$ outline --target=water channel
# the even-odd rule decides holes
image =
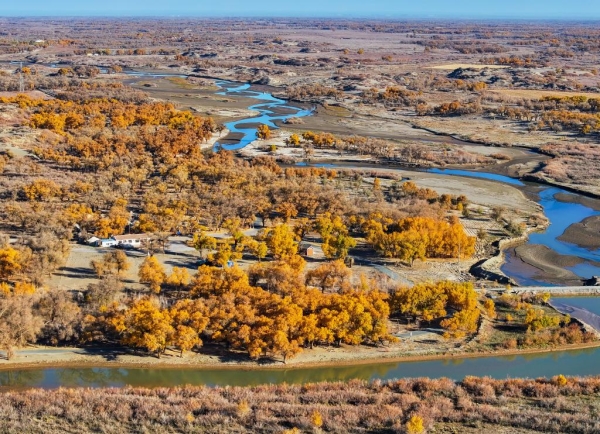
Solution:
[[[559,374],[584,376],[599,374],[597,362],[600,355],[600,348],[501,357],[453,358],[438,360],[392,363],[382,363],[348,366],[283,369],[258,369],[254,370],[234,369],[189,369],[155,368],[144,369],[130,368],[70,368],[18,369],[7,371],[0,371],[0,388],[21,388],[38,387],[47,388],[70,387],[121,387],[126,386],[149,387],[171,387],[187,385],[228,386],[245,386],[282,383],[299,384],[326,381],[347,381],[353,379],[373,380],[378,379],[386,380],[390,379],[422,377],[438,378],[445,377],[460,380],[468,375],[481,376],[490,376],[494,378],[523,377],[533,378],[554,376]]]
[[[277,129],[276,121],[284,121],[293,117],[299,118],[309,116],[313,111],[290,105],[285,100],[279,99],[268,93],[249,90],[251,86],[250,84],[242,84],[218,80],[215,85],[224,90],[216,94],[221,95],[236,95],[255,99],[260,101],[260,103],[249,106],[247,110],[258,111],[259,115],[251,118],[243,119],[225,123],[225,127],[233,134],[241,134],[241,138],[237,139],[235,144],[225,144],[215,143],[215,149],[236,150],[243,148],[256,139],[256,129],[258,125],[263,124],[268,126],[273,129]]]
[[[583,279],[588,279],[596,275],[600,275],[600,251],[587,249],[558,239],[568,227],[589,217],[600,215],[599,211],[575,201],[571,202],[565,202],[556,199],[557,195],[569,195],[575,197],[580,195],[566,191],[560,188],[544,186],[540,184],[528,183],[527,184],[538,188],[538,202],[543,208],[544,214],[550,223],[549,227],[542,232],[529,234],[528,244],[543,245],[561,255],[580,257],[584,262],[567,268]],[[522,286],[554,286],[553,284],[532,276],[531,270],[527,270],[509,250],[506,254],[506,261],[501,269],[507,276],[511,277]],[[446,169],[429,169],[428,173],[442,174],[450,176],[462,176],[492,180],[523,188],[526,184],[517,179],[492,173],[473,171]]]

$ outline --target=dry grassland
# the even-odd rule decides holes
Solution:
[[[481,64],[459,63],[454,64],[448,64],[423,67],[426,69],[449,70],[454,70],[459,68],[466,69],[468,68],[473,69],[482,69],[486,68],[493,69],[504,69],[509,68],[509,66],[503,65],[493,65]]]
[[[568,97],[577,96],[585,96],[589,98],[600,98],[600,93],[579,92],[557,91],[549,91],[529,89],[494,89],[489,91],[489,92],[503,95],[511,97],[533,99],[539,99],[550,96]]]

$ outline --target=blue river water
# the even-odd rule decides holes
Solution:
[[[585,309],[599,316],[600,316],[600,297],[589,297],[553,297],[552,300],[558,303],[562,303],[570,305],[578,308]]]
[[[427,172],[432,173],[439,174],[477,178],[492,180],[518,186],[524,186],[524,183],[517,179],[502,175],[484,172],[470,171],[465,170],[449,169],[444,169],[434,168],[432,169],[428,169]]]
[[[279,99],[268,93],[249,90],[251,86],[250,84],[242,84],[225,81],[216,81],[216,85],[224,90],[216,94],[223,95],[235,95],[242,96],[259,100],[260,103],[249,106],[247,110],[258,111],[259,115],[255,117],[238,120],[226,123],[225,126],[231,133],[240,133],[243,135],[236,144],[225,144],[215,143],[215,149],[236,150],[243,148],[256,139],[256,129],[258,124],[263,124],[268,126],[272,129],[277,129],[276,121],[284,121],[290,118],[294,117],[298,118],[308,116],[314,111],[288,105],[287,101]],[[276,114],[275,109],[282,111],[287,114]]]
[[[600,215],[600,212],[581,204],[558,201],[555,197],[558,193],[571,195],[575,195],[559,188],[552,187],[542,189],[539,193],[539,204],[543,207],[545,215],[550,222],[550,226],[543,232],[530,234],[528,244],[543,245],[562,255],[574,256],[580,258],[584,262],[567,268],[584,280],[600,274],[600,251],[589,249],[570,243],[558,239],[568,227],[589,217]],[[521,285],[534,285],[549,286],[550,283],[523,272],[518,260],[509,253],[506,262],[501,268],[503,272],[513,278]]]
[[[600,252],[596,250],[591,250],[558,240],[557,238],[571,225],[592,216],[600,215],[600,212],[581,204],[562,202],[554,198],[559,193],[571,195],[575,195],[562,189],[553,187],[542,190],[539,194],[540,199],[539,202],[544,208],[544,213],[551,223],[547,230],[542,233],[534,233],[530,235],[529,240],[530,244],[543,244],[554,250],[559,254],[576,256],[593,261],[600,261]]]

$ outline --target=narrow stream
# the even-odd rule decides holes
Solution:
[[[260,112],[258,116],[250,118],[238,120],[226,123],[225,127],[232,133],[242,134],[242,138],[236,139],[237,143],[233,144],[225,144],[215,143],[215,149],[236,150],[243,148],[256,139],[256,130],[259,124],[263,124],[268,126],[272,129],[277,129],[276,121],[284,121],[293,117],[299,118],[311,115],[313,111],[289,105],[287,101],[276,98],[269,93],[253,91],[249,90],[251,86],[250,84],[242,84],[225,81],[216,81],[216,85],[224,91],[216,93],[219,95],[236,95],[256,99],[262,102],[249,106],[248,110]]]
[[[444,169],[435,168],[427,170],[428,173],[440,174],[454,176],[462,176],[474,178],[478,178],[497,181],[508,184],[518,186],[524,186],[525,184],[518,179],[493,173],[473,171],[462,170],[454,169]]]

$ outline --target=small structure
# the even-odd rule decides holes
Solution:
[[[600,276],[592,276],[590,279],[584,280],[584,286],[600,286]]]
[[[312,245],[305,243],[301,243],[299,247],[299,251],[300,255],[308,257],[313,257],[314,255],[314,248]]]
[[[97,247],[113,247],[117,245],[117,243],[114,239],[110,238],[106,239],[100,239],[97,244]]]
[[[95,247],[113,247],[117,245],[117,243],[114,239],[110,238],[104,238],[102,239],[94,236],[90,238],[86,241],[88,245]]]
[[[112,236],[111,239],[115,241],[115,245],[119,246],[128,247],[132,247],[136,248],[141,247],[143,243],[149,241],[151,238],[151,236],[147,234],[129,234],[125,235],[120,235]]]
[[[101,239],[97,237],[93,236],[92,237],[86,240],[86,244],[90,245],[91,246],[98,246]]]

